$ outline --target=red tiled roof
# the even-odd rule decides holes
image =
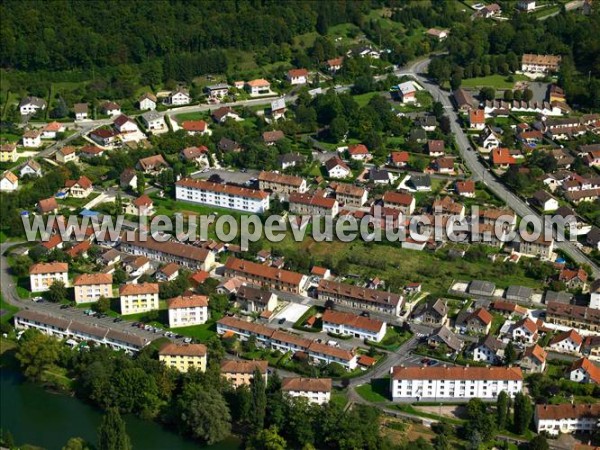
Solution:
[[[355,145],[350,145],[348,148],[348,153],[351,155],[368,155],[369,151],[367,147],[363,144],[357,144]]]
[[[207,307],[209,301],[207,296],[203,295],[192,295],[190,296],[181,296],[173,298],[167,300],[168,309],[186,308],[197,307]]]
[[[247,274],[256,277],[279,281],[289,284],[300,285],[304,277],[302,274],[285,270],[275,268],[233,257],[229,257],[225,265],[226,270],[229,270],[243,274]]]
[[[288,71],[288,75],[290,78],[307,77],[308,75],[308,70],[306,69],[292,69]]]
[[[497,148],[492,150],[492,160],[494,165],[511,165],[516,163],[515,159],[510,153],[509,149],[505,148]]]
[[[119,292],[121,296],[135,295],[146,294],[158,294],[159,290],[159,285],[156,283],[142,283],[140,284],[127,284],[121,286]]]
[[[252,361],[230,360],[226,360],[221,363],[221,373],[241,373],[252,374],[256,368],[259,370],[262,375],[266,374],[268,366],[268,361]]]
[[[534,344],[534,345],[527,348],[524,353],[524,357],[528,357],[537,359],[540,363],[544,363],[546,361],[547,353],[543,348],[536,344]]]
[[[94,274],[82,274],[75,279],[73,283],[74,286],[92,285],[101,284],[112,284],[113,279],[112,274],[100,273],[96,273]]]
[[[577,345],[581,345],[583,342],[583,338],[576,330],[571,329],[563,332],[555,336],[549,343],[550,346],[560,342],[566,339],[571,339],[571,341]]]
[[[58,209],[58,204],[55,198],[53,197],[47,199],[43,199],[38,202],[38,209],[43,213],[50,212],[56,209]]]
[[[405,151],[397,151],[391,153],[391,161],[396,164],[401,163],[407,163],[409,160],[409,153]]]
[[[205,131],[207,127],[207,123],[203,120],[187,120],[189,121],[184,121],[182,124],[182,128],[186,131],[195,131],[203,132]]]
[[[332,388],[332,380],[329,378],[311,378],[295,377],[293,378],[283,378],[281,386],[281,391],[290,391],[325,392],[330,392]]]
[[[544,405],[540,404],[536,405],[535,414],[537,418],[544,420],[576,419],[586,417],[596,417],[600,416],[600,403],[588,404],[575,404],[563,403],[565,404],[551,405]]]
[[[54,262],[50,263],[38,263],[31,266],[29,270],[29,274],[36,274],[57,273],[68,272],[68,264],[59,262]]]
[[[324,313],[322,318],[323,322],[327,322],[339,325],[344,325],[360,329],[379,333],[384,324],[384,322],[378,320],[343,312],[338,311],[326,310]]]
[[[159,351],[159,355],[189,356],[196,357],[202,357],[207,355],[207,347],[202,344],[178,344],[170,342],[162,346]]]
[[[410,206],[414,198],[411,194],[397,192],[391,191],[387,191],[382,198],[385,203],[391,203],[400,205],[405,206]]]
[[[596,384],[600,384],[600,367],[597,366],[588,359],[584,357],[574,362],[569,370],[572,371],[579,369],[583,369],[588,375],[590,379]]]
[[[477,109],[475,110],[471,110],[469,113],[469,117],[471,125],[472,124],[484,124],[485,122],[485,117],[484,110],[482,109]]]

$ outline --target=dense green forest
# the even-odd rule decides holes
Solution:
[[[0,60],[2,67],[29,70],[62,70],[87,67],[93,65],[99,67],[146,62],[158,57],[167,61],[174,57],[212,50],[231,48],[248,50],[291,42],[294,36],[344,22],[360,23],[363,12],[369,10],[370,2],[340,0],[324,2],[304,1],[283,2],[275,0],[231,1],[148,1],[142,0],[101,2],[97,1],[32,0],[27,2],[17,1],[4,1],[0,7],[0,13],[3,18],[0,30]]]
[[[562,55],[562,61],[559,76],[559,83],[565,88],[570,103],[593,109],[600,108],[600,40],[597,35],[600,25],[600,14],[597,9],[588,16],[576,12],[559,14],[542,21],[526,15],[515,15],[512,20],[500,23],[488,20],[477,20],[469,24],[455,24],[447,41],[448,55],[434,61],[429,68],[429,73],[440,82],[451,82],[453,89],[459,86],[462,79],[498,74],[507,75],[520,68],[520,58],[522,54],[529,53]]]

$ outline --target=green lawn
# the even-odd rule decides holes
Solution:
[[[357,103],[360,107],[366,106],[373,97],[380,95],[384,94],[383,93],[377,92],[369,92],[367,93],[353,96],[353,98]]]
[[[175,117],[178,123],[182,123],[183,121],[194,120],[205,120],[209,117],[206,113],[200,112],[191,112],[187,113],[184,113],[176,115]]]
[[[17,307],[7,303],[4,299],[1,292],[0,295],[0,309],[3,313],[0,317],[0,323],[6,323],[10,321],[14,314],[18,311]]]
[[[174,333],[176,333],[196,339],[202,342],[207,342],[211,338],[216,335],[216,327],[215,322],[210,321],[202,325],[198,325],[171,329]]]
[[[385,379],[372,379],[370,383],[364,384],[359,386],[355,389],[358,394],[364,399],[368,401],[377,403],[390,401],[389,396],[389,379],[383,378]]]
[[[527,77],[517,74],[513,75],[514,82],[508,81],[508,77],[503,75],[495,74],[485,77],[481,77],[466,79],[462,80],[461,87],[466,88],[477,88],[484,87],[488,86],[497,89],[510,89],[514,88],[515,82],[527,80]]]
[[[377,343],[372,342],[368,341],[369,345],[372,345],[376,347],[383,348],[389,351],[394,351],[400,347],[404,343],[409,340],[412,336],[412,332],[393,326],[388,326],[384,337],[381,342]]]

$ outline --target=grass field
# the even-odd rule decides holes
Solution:
[[[175,116],[177,122],[181,124],[183,121],[194,120],[205,120],[209,117],[206,113],[200,112],[188,112],[190,113],[185,113],[179,114]]]
[[[364,399],[370,402],[379,403],[391,401],[388,396],[389,386],[389,379],[372,379],[370,383],[364,384],[356,388],[356,392]]]
[[[202,325],[197,325],[188,327],[176,328],[172,329],[173,332],[199,340],[201,342],[206,342],[212,337],[216,334],[216,327],[215,322],[210,321]]]
[[[446,258],[447,251],[442,249],[434,253],[426,251],[417,251],[401,248],[398,243],[367,243],[357,240],[351,243],[335,242],[317,242],[307,237],[299,244],[288,234],[284,240],[278,243],[265,243],[265,248],[270,248],[287,251],[292,251],[300,249],[307,251],[318,265],[328,263],[336,267],[343,259],[349,265],[345,272],[356,274],[363,278],[378,276],[392,284],[399,286],[409,282],[422,282],[425,290],[434,294],[444,295],[454,280],[488,279],[494,281],[498,287],[506,287],[512,284],[540,288],[539,280],[527,278],[523,266],[511,263],[509,271],[505,264],[495,263],[485,260],[470,262],[463,259],[456,261]]]
[[[488,86],[497,89],[510,89],[514,88],[515,82],[520,81],[528,80],[528,78],[522,75],[517,74],[513,75],[514,81],[508,81],[508,77],[502,75],[496,74],[485,77],[481,77],[465,79],[462,82],[461,87],[466,88],[476,88]]]

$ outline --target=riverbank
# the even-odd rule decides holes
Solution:
[[[11,431],[16,443],[26,443],[38,446],[48,450],[61,450],[70,437],[81,437],[95,445],[97,437],[97,429],[102,417],[102,411],[87,404],[73,396],[52,392],[26,380],[21,373],[14,355],[16,344],[8,339],[0,339],[0,365],[2,369],[0,375],[0,428]],[[194,450],[201,448],[205,450],[236,450],[240,448],[240,442],[236,437],[231,437],[222,442],[210,446],[202,447],[196,442],[183,437],[155,422],[145,421],[133,415],[123,415],[128,431],[134,449],[161,450],[167,449]]]

